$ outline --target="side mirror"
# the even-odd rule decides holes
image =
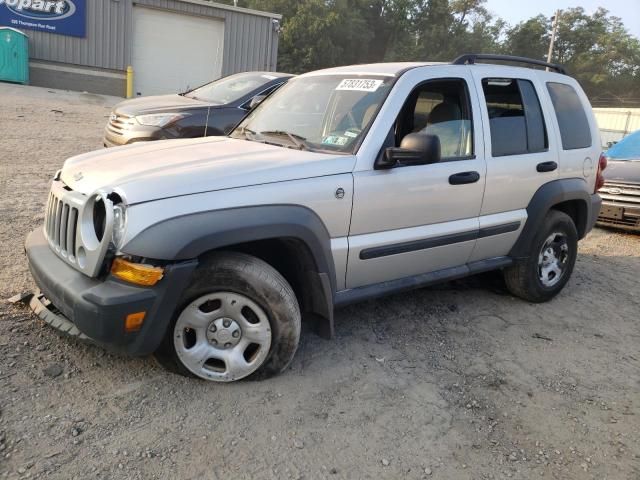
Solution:
[[[249,109],[251,110],[258,106],[259,104],[263,102],[266,97],[266,95],[256,95],[256,96],[252,98],[249,104]]]
[[[405,136],[402,140],[399,148],[393,147],[386,149],[381,157],[375,162],[374,169],[388,169],[400,165],[408,166],[411,165],[420,165],[438,163],[441,159],[441,149],[439,137],[435,135],[420,133],[412,133]]]

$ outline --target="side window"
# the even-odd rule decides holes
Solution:
[[[529,80],[498,78],[487,78],[482,80],[482,84],[489,117],[492,151],[493,157],[541,152],[548,149],[548,140],[546,128],[539,100],[533,85]]]
[[[438,136],[440,140],[442,157],[442,161],[473,157],[473,142],[471,112],[471,107],[466,82],[460,79],[429,81],[417,87],[410,95],[402,109],[396,125],[395,143],[398,147],[403,137],[410,133],[424,133]]]
[[[590,128],[582,103],[573,87],[569,85],[560,83],[548,82],[547,86],[556,114],[564,150],[578,149],[591,147],[592,143]]]

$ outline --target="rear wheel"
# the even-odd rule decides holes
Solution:
[[[292,360],[298,345],[300,333],[300,312],[293,289],[278,272],[262,260],[241,253],[228,252],[211,255],[197,270],[192,282],[183,296],[182,308],[175,317],[156,356],[162,365],[181,374],[193,375],[206,380],[228,382],[250,377],[255,379],[268,377],[284,370]]]
[[[544,302],[550,300],[562,290],[568,281],[573,271],[577,257],[578,241],[578,234],[572,219],[565,213],[555,210],[551,210],[545,219],[542,226],[538,231],[532,243],[532,250],[528,258],[506,269],[504,273],[506,285],[511,293],[531,302]]]

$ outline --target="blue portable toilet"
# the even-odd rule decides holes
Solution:
[[[26,34],[20,31],[10,27],[0,27],[0,81],[4,81],[25,84],[29,82],[29,51],[28,38]]]

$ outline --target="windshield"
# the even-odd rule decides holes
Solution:
[[[252,91],[279,77],[267,74],[245,73],[233,75],[220,79],[197,88],[185,94],[186,97],[192,98],[218,104],[226,104],[234,102],[252,92]]]
[[[392,86],[394,77],[346,75],[315,75],[291,80],[251,113],[232,133],[231,137],[267,143],[271,143],[285,147],[319,151],[327,151],[353,154],[361,137],[372,121]]]
[[[609,160],[622,161],[626,160],[631,161],[640,161],[640,130],[627,136],[607,150],[605,154]]]

